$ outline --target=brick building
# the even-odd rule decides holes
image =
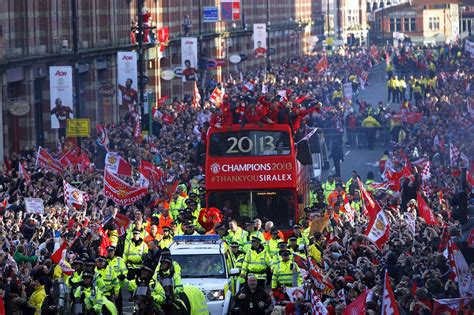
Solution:
[[[77,68],[78,78],[74,83],[76,89],[74,111],[76,117],[89,118],[93,127],[98,121],[117,122],[123,109],[118,107],[116,93],[99,93],[101,86],[116,86],[117,69],[116,52],[137,49],[132,41],[130,28],[137,15],[136,0],[75,0],[77,7],[77,54],[74,54],[73,14],[72,5],[74,1],[43,0],[29,1],[3,0],[0,4],[0,102],[2,108],[0,123],[3,127],[0,139],[0,154],[7,156],[35,145],[53,146],[58,138],[57,130],[50,129],[50,119],[49,65],[69,65]],[[200,57],[224,59],[224,66],[209,71],[208,75],[219,79],[235,69],[234,64],[229,64],[228,57],[233,54],[247,55],[248,59],[239,64],[239,68],[244,70],[251,67],[264,66],[264,61],[253,59],[252,23],[268,23],[269,35],[270,60],[277,60],[311,50],[306,38],[314,32],[315,25],[312,19],[312,0],[240,0],[240,19],[230,22],[204,23],[199,14],[207,6],[220,6],[220,0],[144,0],[145,6],[151,14],[152,23],[158,28],[170,26],[170,43],[164,51],[160,52],[157,45],[149,45],[145,55],[145,71],[150,80],[145,92],[156,95],[156,100],[161,96],[180,97],[185,93],[190,93],[192,87],[178,78],[167,82],[159,78],[162,69],[173,69],[181,64],[180,39],[183,35],[183,19],[187,15],[191,24],[189,35],[199,37]]]
[[[369,36],[372,42],[392,41],[394,33],[401,34],[405,37],[409,37],[412,42],[418,44],[439,44],[447,42],[451,42],[459,39],[459,0],[413,0],[397,3],[393,3],[389,1],[383,5],[373,5],[370,13],[371,29]]]

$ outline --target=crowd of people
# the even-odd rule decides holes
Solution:
[[[122,179],[133,185],[139,182],[138,168],[144,159],[161,170],[160,183],[135,204],[122,207],[105,197],[103,172],[98,171],[103,142],[85,138],[80,147],[94,163],[84,171],[70,166],[59,175],[36,166],[37,147],[6,158],[0,178],[2,204],[0,225],[1,301],[7,314],[58,314],[91,312],[117,314],[123,311],[122,291],[129,290],[136,305],[141,303],[138,287],[149,286],[153,306],[169,313],[193,304],[205,303],[204,296],[181,284],[179,265],[173,261],[168,247],[175,235],[218,234],[227,242],[241,271],[242,290],[235,295],[236,304],[241,314],[258,314],[273,308],[293,313],[340,314],[362,295],[367,315],[379,313],[384,306],[384,271],[388,272],[399,312],[406,314],[436,314],[436,301],[459,298],[459,310],[469,315],[474,311],[473,299],[460,290],[459,278],[453,277],[453,266],[443,253],[449,242],[457,244],[474,273],[471,222],[461,208],[459,189],[469,192],[469,157],[473,156],[471,95],[473,79],[473,61],[455,45],[433,48],[341,48],[334,53],[292,58],[264,69],[235,73],[217,86],[223,91],[222,102],[212,103],[209,98],[216,85],[208,85],[203,106],[194,106],[191,98],[175,99],[155,111],[152,135],[140,141],[136,140],[134,113],[129,113],[118,125],[106,124],[109,151],[116,152],[133,167],[133,176]],[[238,222],[223,211],[212,216],[221,218],[211,227],[205,219],[205,181],[202,156],[208,126],[219,128],[232,123],[241,124],[289,123],[296,135],[308,127],[334,128],[351,142],[350,132],[357,127],[390,129],[393,144],[381,161],[380,174],[368,173],[364,182],[355,170],[348,180],[337,174],[326,181],[312,183],[309,202],[298,223],[290,227],[278,227],[293,231],[287,237],[263,217]],[[375,65],[386,61],[391,105],[381,102],[376,109],[356,96],[367,85],[366,73]],[[363,191],[375,199],[389,219],[390,239],[382,246],[372,243],[366,234],[371,219]],[[80,209],[66,205],[63,180],[87,193],[90,197]],[[308,294],[296,299],[288,298],[289,288],[309,283],[318,303]],[[44,199],[44,214],[27,213],[25,203],[27,197]],[[72,148],[68,141],[61,138],[51,155],[58,157]],[[436,218],[428,224],[422,216],[419,194]],[[119,215],[131,221],[124,229],[115,220]],[[353,98],[344,96],[343,85],[350,83]],[[387,110],[399,103],[399,112]],[[22,164],[29,180],[19,171]],[[400,78],[409,78],[404,88]],[[374,182],[380,176],[385,182]],[[409,213],[415,222],[406,219]]]

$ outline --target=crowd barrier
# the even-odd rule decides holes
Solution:
[[[323,128],[326,142],[329,150],[333,141],[337,141],[338,139],[342,139],[343,145],[349,146],[353,148],[359,148],[361,149],[369,147],[367,141],[368,128],[359,127],[355,129],[345,129],[343,133],[334,128]],[[374,147],[379,148],[384,148],[389,146],[392,139],[390,132],[386,128],[382,127],[383,128],[370,128],[373,130],[375,129],[375,136]]]

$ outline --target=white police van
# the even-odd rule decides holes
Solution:
[[[174,242],[169,246],[173,260],[177,262],[181,268],[181,276],[183,284],[189,284],[198,287],[204,294],[206,298],[210,314],[214,315],[221,314],[229,314],[233,305],[233,295],[238,289],[238,283],[237,278],[239,271],[235,266],[235,262],[229,248],[221,238],[217,235],[205,235],[185,236],[183,235],[174,237]]]

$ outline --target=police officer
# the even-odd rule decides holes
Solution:
[[[160,242],[160,246],[162,249],[167,248],[170,246],[173,241],[173,236],[171,232],[171,228],[167,226],[163,227],[163,236],[161,241]]]
[[[278,243],[282,241],[282,240],[279,236],[279,232],[276,228],[272,228],[270,232],[271,237],[272,238],[267,241],[266,242],[267,246],[266,247],[271,257],[272,260],[274,256],[278,254],[279,250]]]
[[[145,287],[149,289],[149,294],[153,301],[152,303],[155,312],[160,309],[165,300],[165,292],[161,284],[153,278],[154,269],[146,264],[141,268],[141,272],[139,277],[130,281],[129,283],[128,290],[133,293],[132,298],[135,302],[135,311],[139,311],[136,308],[142,307],[141,303],[146,301],[141,300],[147,297],[142,295],[144,294],[137,288],[141,287]]]
[[[334,191],[336,187],[336,183],[334,179],[334,175],[329,175],[328,178],[328,180],[322,184],[322,188],[324,192],[324,196],[326,200],[328,196],[330,196],[328,195]]]
[[[119,283],[120,289],[124,287],[126,283],[125,281],[127,277],[128,271],[125,262],[123,258],[119,256],[115,256],[115,252],[116,248],[115,246],[107,246],[107,253],[108,265],[112,267],[117,277]],[[115,303],[119,314],[122,314],[123,302],[122,295],[119,290],[119,294],[116,296]]]
[[[230,245],[232,255],[235,261],[235,267],[240,269],[241,271],[243,263],[245,257],[245,253],[240,250],[240,245],[236,242],[232,242]]]
[[[290,259],[291,255],[290,250],[283,250],[281,253],[281,259],[278,263],[273,266],[272,279],[272,289],[283,286],[290,287],[294,287],[298,286],[302,284],[302,279],[300,271],[298,266]]]
[[[258,285],[263,288],[264,288],[266,282],[267,274],[266,275],[267,268],[269,268],[271,263],[270,256],[267,251],[262,245],[262,240],[257,237],[252,237],[251,243],[251,247],[246,254],[242,267],[242,276],[245,276],[249,274],[255,274],[258,280]]]
[[[167,247],[162,250],[161,258],[155,270],[154,279],[160,282],[165,290],[167,295],[167,299],[172,299],[175,295],[183,294],[183,287],[181,279],[181,268],[178,263],[172,260],[170,251]]]
[[[108,264],[106,256],[99,256],[96,260],[96,266],[95,271],[102,280],[103,284],[97,287],[100,291],[101,290],[104,296],[111,301],[114,302],[116,297],[120,294],[120,286],[119,281],[113,267]]]
[[[73,274],[69,277],[68,282],[68,284],[71,290],[71,295],[69,296],[73,297],[75,291],[80,285],[82,281],[82,275],[84,263],[82,259],[78,257],[72,262],[72,267],[74,270]]]
[[[243,251],[246,252],[250,249],[253,237],[258,238],[259,238],[261,242],[265,242],[265,240],[262,232],[260,231],[256,231],[256,222],[255,220],[251,220],[246,222],[246,229],[247,233],[246,237],[246,241],[243,247]]]
[[[142,258],[144,254],[148,253],[148,247],[147,245],[140,236],[140,230],[133,230],[133,238],[126,242],[123,257],[125,262],[128,269],[127,279],[130,280],[134,279],[138,275],[143,262]]]
[[[82,275],[83,280],[79,286],[75,289],[74,295],[77,304],[78,302],[84,303],[87,310],[92,310],[98,314],[102,314],[108,311],[112,315],[118,315],[117,310],[114,304],[105,297],[100,289],[96,288],[94,284],[94,274],[89,272],[84,272]],[[74,310],[76,314],[78,310]],[[79,313],[85,313],[83,311]]]

